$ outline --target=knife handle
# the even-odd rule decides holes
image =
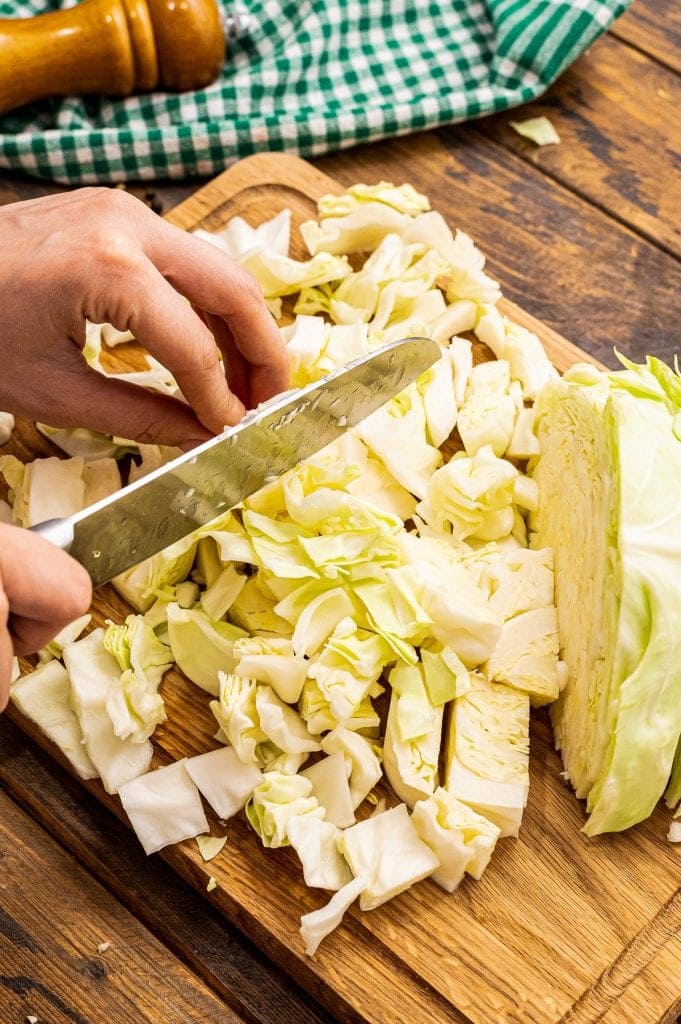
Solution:
[[[58,519],[51,519],[31,527],[30,530],[61,549],[68,552],[74,540],[74,527],[72,521],[68,518],[62,518]]]

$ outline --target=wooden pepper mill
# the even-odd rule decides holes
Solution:
[[[24,19],[0,19],[0,114],[32,101],[52,96],[91,94],[122,96],[157,88],[181,91],[201,88],[216,79],[225,57],[225,31],[217,0],[84,0],[77,7]]]

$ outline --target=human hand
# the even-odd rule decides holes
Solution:
[[[8,700],[13,656],[35,652],[46,644],[67,624],[87,612],[91,602],[92,588],[88,573],[74,559],[36,534],[22,528],[0,524],[0,711],[4,709]]]
[[[2,311],[2,373],[0,377],[0,408],[57,427],[80,426],[149,443],[190,446],[239,421],[245,410],[289,387],[289,366],[285,348],[254,279],[219,249],[159,219],[146,206],[120,189],[89,188],[0,207],[0,307]],[[189,405],[125,382],[109,380],[88,367],[79,349],[84,343],[85,321],[109,322],[122,331],[127,330],[174,375]],[[224,356],[224,370],[218,360],[218,348]],[[182,297],[189,299],[198,313]]]

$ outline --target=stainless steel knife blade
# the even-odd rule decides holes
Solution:
[[[304,388],[278,396],[244,418],[241,423],[70,518],[37,525],[34,530],[66,550],[87,569],[97,587],[201,527],[209,524],[270,481],[325,447],[401,391],[442,356],[437,344],[425,338],[411,338],[391,343]]]

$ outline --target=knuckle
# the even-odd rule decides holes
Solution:
[[[93,233],[90,239],[88,256],[94,259],[96,264],[105,266],[109,271],[117,271],[128,272],[139,267],[142,259],[142,254],[140,248],[126,232],[117,228],[98,227]]]

